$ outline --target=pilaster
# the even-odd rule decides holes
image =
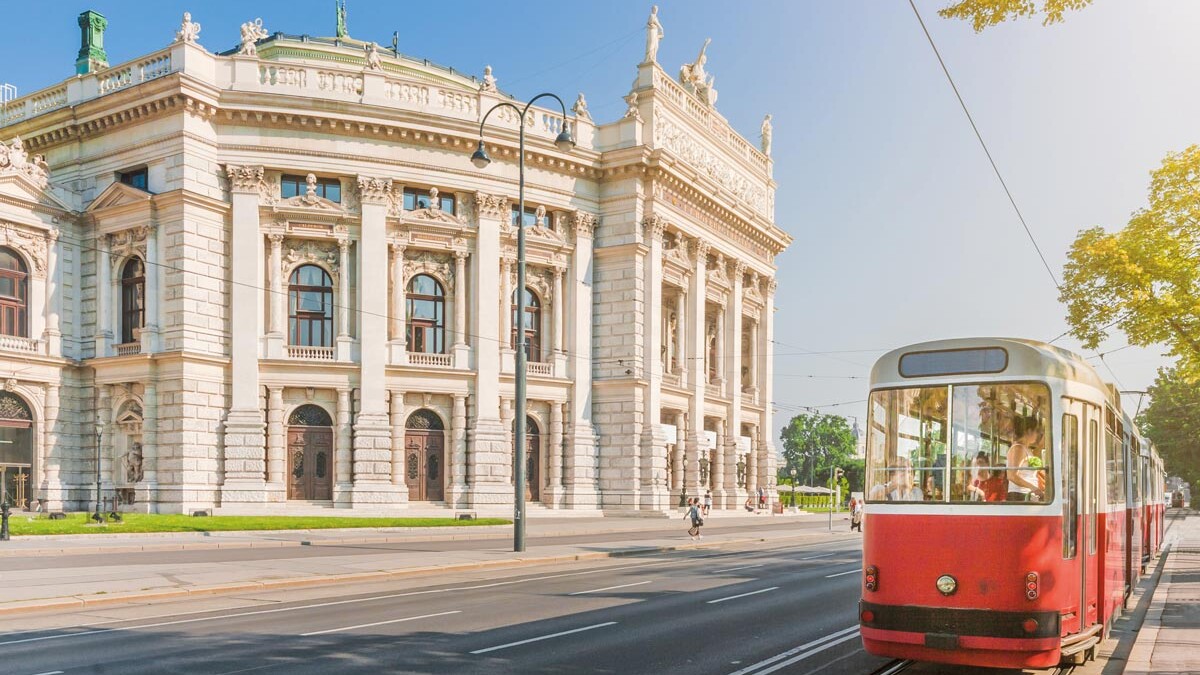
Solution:
[[[686,443],[687,461],[686,474],[688,482],[686,488],[689,495],[702,496],[707,486],[700,484],[699,460],[705,444],[704,433],[704,407],[706,391],[705,356],[706,343],[705,334],[706,272],[709,245],[701,239],[691,243],[695,266],[690,276],[687,294],[687,366],[691,395]]]
[[[662,242],[666,222],[660,215],[650,214],[643,222],[645,242],[649,250],[643,261],[643,342],[645,395],[642,413],[640,446],[638,507],[642,510],[662,511],[668,508],[668,488],[665,483],[666,471],[666,439],[661,430],[661,387],[664,368],[661,355],[662,335]]]
[[[723,484],[724,509],[739,509],[745,499],[745,489],[738,485],[735,468],[738,461],[738,440],[741,434],[741,412],[742,408],[741,385],[741,375],[742,357],[741,350],[743,277],[746,267],[742,261],[736,260],[729,264],[731,290],[728,310],[725,314],[725,325],[720,328],[725,332],[726,369],[725,374],[726,394],[729,400],[726,435],[718,441],[724,443],[726,471]]]
[[[268,447],[267,451],[268,457],[267,477],[268,483],[268,502],[286,502],[286,430],[284,416],[283,388],[279,386],[268,387],[267,419]]]
[[[572,356],[569,360],[568,375],[571,379],[569,428],[564,466],[564,508],[599,508],[600,498],[598,486],[597,456],[599,441],[592,420],[593,293],[592,286],[593,239],[597,222],[596,215],[577,210],[570,219],[576,236],[570,266],[571,323],[567,332],[567,349]]]

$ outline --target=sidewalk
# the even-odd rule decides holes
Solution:
[[[1124,673],[1128,675],[1176,675],[1200,673],[1200,513],[1188,511],[1187,516],[1176,519],[1167,532],[1164,571],[1152,598],[1150,607],[1128,660]]]
[[[384,580],[439,573],[555,563],[735,544],[830,536],[819,516],[770,517],[713,513],[706,527],[717,528],[696,543],[685,534],[685,523],[637,518],[536,519],[528,523],[529,548],[521,554],[511,551],[511,526],[480,527],[488,532],[461,532],[329,530],[302,532],[243,532],[206,535],[199,533],[156,535],[84,535],[28,538],[3,543],[5,553],[0,560],[0,615],[258,590]],[[582,541],[538,542],[543,537],[580,537]],[[853,536],[836,521],[834,536]],[[461,545],[464,538],[480,540],[479,545]],[[393,545],[413,544],[407,550]],[[235,551],[248,548],[276,550]]]

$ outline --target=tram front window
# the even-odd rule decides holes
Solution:
[[[1049,389],[1042,383],[1007,383],[979,385],[948,385],[874,391],[870,399],[867,451],[868,502],[998,503],[1048,503],[1052,498]]]

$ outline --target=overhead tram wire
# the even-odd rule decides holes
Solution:
[[[1042,264],[1057,290],[1061,293],[1063,289],[1057,277],[1048,263],[1024,216],[1014,198],[960,92],[949,71],[947,66],[913,0],[909,0],[910,6],[940,65],[942,70],[971,126],[974,133],[1007,197],[1027,236],[1034,248]],[[1116,374],[1101,356],[1101,361],[1120,388],[1124,388]],[[1060,335],[1056,340],[1064,336]]]

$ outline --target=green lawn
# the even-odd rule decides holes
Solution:
[[[194,517],[186,515],[154,514],[122,514],[123,522],[110,522],[105,526],[90,525],[89,513],[72,513],[62,520],[50,520],[46,514],[31,516],[15,513],[10,517],[10,531],[13,536],[75,534],[246,531],[259,530],[292,530],[346,528],[419,527],[463,527],[511,524],[510,520],[498,518],[483,518],[472,520],[457,520],[450,518],[319,517],[281,516],[228,516]]]

